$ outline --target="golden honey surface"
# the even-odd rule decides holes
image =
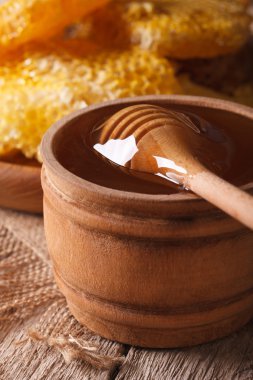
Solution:
[[[68,170],[79,177],[107,188],[146,194],[169,194],[184,190],[163,176],[137,171],[133,172],[135,159],[139,160],[141,155],[151,151],[145,149],[146,140],[142,140],[144,135],[142,130],[138,137],[133,131],[143,123],[145,117],[150,123],[150,115],[141,115],[138,119],[127,108],[119,110],[120,115],[113,115],[110,119],[97,121],[95,125],[91,123],[87,127],[84,123],[68,135],[68,139],[63,134],[59,141],[59,148],[55,152],[58,161]],[[240,117],[235,116],[238,122],[228,123],[225,117],[218,117],[212,112],[207,113],[200,109],[194,115],[187,107],[179,110],[191,119],[197,128],[195,132],[177,131],[185,141],[193,144],[191,148],[199,161],[205,166],[229,182],[239,187],[253,181],[253,168],[251,164],[253,157],[253,151],[252,147],[253,137],[252,123],[248,120],[240,124]],[[155,152],[156,146],[155,144],[152,156],[146,160],[147,165],[156,164],[153,168],[161,170],[161,174],[168,176],[168,172],[183,170],[180,162],[181,156],[178,156],[179,162],[174,155],[166,156],[171,154],[168,149],[162,153]],[[169,112],[174,111],[173,107],[169,107]],[[108,128],[103,129],[108,122]],[[153,106],[148,105],[149,109]],[[200,132],[196,133],[198,128]]]
[[[168,186],[175,185],[186,189],[187,178],[194,173],[194,170],[202,170],[206,168],[219,175],[227,171],[234,148],[230,138],[219,128],[193,113],[184,113],[156,105],[139,104],[124,108],[115,113],[101,124],[93,128],[91,135],[91,144],[95,150],[103,159],[132,175],[140,177],[144,174],[152,174],[153,181],[157,182],[157,177],[164,179]]]

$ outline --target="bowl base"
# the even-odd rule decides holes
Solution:
[[[134,310],[126,306],[119,305],[106,300],[103,300],[73,287],[65,281],[54,268],[54,276],[59,288],[67,300],[68,306],[72,315],[83,325],[95,333],[105,338],[122,343],[137,346],[151,348],[172,348],[192,346],[212,341],[226,336],[236,331],[250,321],[253,315],[253,292],[249,292],[240,299],[237,299],[225,305],[220,305],[208,310],[174,314],[172,309],[168,314],[160,314],[153,310],[149,311],[145,310]]]
[[[136,327],[117,324],[110,321],[101,319],[86,312],[82,311],[72,304],[68,302],[68,306],[71,313],[78,321],[78,322],[97,334],[107,339],[125,344],[147,348],[176,348],[193,346],[213,341],[225,337],[241,328],[251,320],[252,316],[252,310],[247,313],[245,312],[232,318],[209,325],[178,329],[172,328],[157,329]]]

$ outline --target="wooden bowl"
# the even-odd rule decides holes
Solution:
[[[87,126],[93,125],[124,107],[139,103],[148,103],[188,110],[220,123],[234,123],[240,128],[253,123],[253,109],[223,101],[204,98],[172,96],[153,96],[121,100],[91,107],[75,113],[54,125],[45,135],[42,145],[43,168],[42,179],[44,194],[44,213],[46,237],[56,280],[62,292],[66,297],[70,310],[79,322],[104,337],[133,345],[148,347],[175,347],[193,345],[213,340],[231,333],[249,321],[253,314],[253,232],[249,230],[202,199],[190,194],[152,195],[126,192],[103,187],[80,178],[65,168],[62,163],[62,157],[66,158],[71,145],[76,153],[82,133]],[[79,165],[75,160],[70,165]]]
[[[36,213],[42,213],[43,209],[43,203],[42,201],[43,195],[40,176],[41,166],[37,161],[27,159],[20,155],[15,155],[0,161],[0,206],[18,210]]]

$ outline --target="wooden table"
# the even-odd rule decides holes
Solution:
[[[22,322],[18,321],[10,327],[0,342],[0,380],[39,380],[90,379],[105,379],[162,380],[173,379],[182,380],[191,379],[206,380],[223,379],[227,380],[238,379],[248,380],[253,379],[253,323],[249,324],[240,331],[224,339],[212,343],[190,348],[170,350],[150,350],[127,346],[94,336],[94,338],[103,349],[121,353],[125,358],[122,365],[116,366],[111,370],[98,370],[80,361],[75,361],[67,365],[59,353],[46,346],[39,350],[36,345],[32,345],[25,351],[21,348],[14,347],[13,343],[31,321]],[[0,223],[8,228],[17,238],[21,240],[37,254],[42,257],[46,255],[46,247],[43,228],[43,222],[42,217],[0,209]],[[18,367],[11,359],[19,349],[22,358]],[[12,366],[6,371],[7,366]]]

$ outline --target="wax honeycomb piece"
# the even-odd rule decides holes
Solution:
[[[65,44],[45,48],[41,47],[39,52],[35,50],[24,53],[22,59],[11,59],[0,67],[0,101],[1,107],[0,130],[0,155],[4,155],[16,149],[28,157],[38,156],[38,148],[42,135],[51,124],[64,115],[93,103],[129,96],[153,94],[164,94],[181,93],[181,88],[174,75],[174,66],[168,61],[153,54],[137,49],[122,52],[112,51],[94,52],[91,47],[78,49],[82,54],[73,54],[73,46],[77,47],[80,41],[73,41],[67,48]]]
[[[0,50],[14,49],[32,40],[46,40],[50,37],[56,34],[66,26],[91,12],[105,4],[109,0],[34,0],[10,0],[0,3]]]
[[[196,57],[213,57],[233,52],[240,48],[245,42],[249,35],[250,18],[240,0],[209,0],[205,1],[195,0],[173,0],[139,1],[116,0],[94,13],[79,26],[79,33],[90,37],[101,45],[118,46],[124,46],[131,43],[137,45],[146,50],[158,51],[160,54],[175,58],[184,59]]]

